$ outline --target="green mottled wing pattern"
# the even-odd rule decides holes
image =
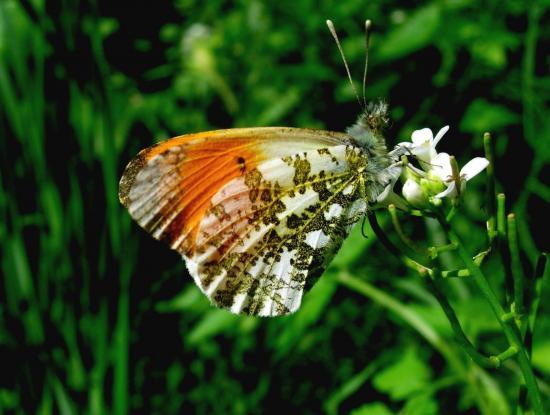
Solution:
[[[194,254],[185,258],[190,272],[199,286],[215,305],[226,308],[236,313],[266,316],[282,315],[294,312],[300,305],[303,292],[312,285],[328,264],[350,230],[366,211],[365,185],[364,172],[368,164],[367,156],[361,149],[352,145],[337,145],[265,161],[244,175],[228,183],[212,198],[211,205],[201,223]]]

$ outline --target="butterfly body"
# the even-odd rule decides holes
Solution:
[[[359,220],[398,173],[395,167],[395,156],[388,152],[380,131],[385,121],[386,105],[380,104],[369,108],[346,134],[315,130],[275,127],[222,130],[176,137],[142,151],[127,167],[120,183],[120,199],[135,220],[156,238],[166,242],[184,257],[189,271],[200,288],[214,304],[236,313],[269,316],[292,313],[299,307],[303,292],[312,285],[326,267],[353,225]]]

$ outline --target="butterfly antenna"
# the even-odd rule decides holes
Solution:
[[[327,20],[326,23],[333,37],[338,48],[343,62],[347,73],[348,78],[353,90],[357,100],[360,106],[365,110],[366,107],[363,105],[360,99],[356,88],[352,79],[348,64],[346,59],[342,48],[340,43],[334,26],[332,20]]]
[[[366,49],[365,54],[365,61],[363,77],[362,87],[363,105],[366,109],[366,82],[367,78],[368,58],[370,38],[370,35],[372,24],[371,20],[365,20],[365,45]]]

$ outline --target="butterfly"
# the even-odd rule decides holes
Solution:
[[[214,305],[239,314],[274,316],[289,314],[299,309],[303,295],[320,276],[354,225],[392,184],[400,173],[398,149],[388,153],[382,131],[388,120],[386,103],[380,102],[365,106],[356,123],[344,133],[299,128],[279,127],[242,128],[219,130],[184,135],[170,139],[143,150],[127,165],[119,184],[119,198],[134,220],[155,238],[165,242],[184,258],[189,272],[198,286]]]

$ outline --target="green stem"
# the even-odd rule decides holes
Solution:
[[[506,226],[507,228],[506,215],[506,198],[504,193],[499,193],[497,196],[497,234],[498,232],[497,244],[504,266],[504,281],[506,297],[506,304],[510,304],[512,302],[513,294],[513,280],[510,263],[510,256],[506,240],[507,236]]]
[[[457,211],[456,205],[454,204],[453,203],[449,212],[446,217],[446,219],[449,223],[450,222],[456,213]]]
[[[497,229],[499,238],[503,239],[506,234],[506,216],[505,212],[506,212],[505,204],[506,198],[504,193],[499,193],[497,196]]]
[[[372,212],[367,215],[368,219],[373,231],[385,247],[398,258],[403,258],[412,265],[415,270],[424,270],[428,271],[430,269],[423,263],[428,262],[413,250],[400,242],[397,247],[387,236],[378,223],[375,212]],[[405,255],[404,252],[408,252],[409,256]]]
[[[440,253],[452,251],[456,249],[456,246],[453,244],[445,244],[447,245],[439,246],[432,246],[428,248],[428,254],[430,258],[430,259],[434,260],[438,257]]]
[[[503,332],[508,341],[509,345],[515,347],[518,351],[517,358],[525,383],[535,415],[545,415],[540,393],[534,373],[531,367],[529,358],[526,350],[515,327],[503,321],[502,317],[505,313],[495,294],[482,271],[474,262],[465,248],[460,239],[448,223],[443,218],[439,217],[438,219],[441,225],[446,232],[450,241],[457,244],[457,250],[459,255],[466,266],[469,270],[478,288],[489,304],[502,329]]]
[[[504,361],[511,358],[516,355],[517,355],[518,351],[518,349],[514,346],[509,346],[509,348],[503,352],[496,356],[491,356],[490,358],[495,360],[499,362],[499,364]]]
[[[471,275],[468,269],[458,269],[456,270],[445,270],[441,272],[441,277],[444,278],[465,278],[470,276]]]
[[[380,226],[377,220],[375,212],[370,212],[367,216],[370,226],[380,242],[384,245],[387,250],[399,258],[401,257],[401,251],[393,244],[384,231]]]
[[[534,89],[535,83],[536,49],[539,30],[540,7],[537,1],[532,1],[527,8],[527,17],[528,21],[527,30],[525,36],[525,51],[523,56],[522,85],[523,124],[525,140],[534,145],[535,137],[535,104],[534,100],[535,94]]]
[[[522,66],[522,81],[523,133],[525,141],[530,144],[532,148],[538,148],[538,140],[536,121],[536,112],[537,108],[536,97],[538,91],[535,91],[536,85],[537,45],[540,29],[540,20],[544,13],[544,9],[541,5],[542,2],[534,0],[527,2],[528,6],[526,7],[527,19],[527,28],[524,40],[524,50]],[[538,251],[534,240],[531,233],[528,228],[526,219],[521,215],[525,213],[527,201],[531,192],[528,186],[524,186],[522,191],[517,199],[514,209],[518,214],[518,230],[525,253],[529,257],[530,261],[534,262]],[[537,177],[542,166],[544,166],[543,153],[535,151],[533,160],[530,171],[527,177]]]
[[[496,368],[500,366],[500,361],[482,355],[473,345],[467,337],[463,330],[454,310],[437,285],[437,280],[439,277],[439,270],[434,269],[434,279],[427,278],[429,288],[441,306],[450,323],[456,338],[459,343],[472,360],[482,367],[491,368]]]
[[[421,249],[404,233],[400,224],[399,219],[397,215],[397,210],[395,205],[391,204],[387,207],[391,217],[392,223],[397,234],[405,246],[411,250],[421,255],[428,255],[425,251]]]
[[[528,354],[531,358],[532,348],[532,344],[537,314],[542,293],[542,288],[543,278],[545,271],[547,259],[546,253],[541,253],[537,261],[532,281],[532,292],[527,303],[528,318],[526,320],[526,329],[524,341]]]
[[[487,208],[489,215],[487,223],[487,228],[489,239],[492,242],[496,235],[495,225],[496,226],[495,186],[494,167],[494,156],[491,133],[486,132],[483,137],[485,156],[489,161],[489,165],[487,167],[487,187],[486,191],[487,195],[486,199],[488,204]]]
[[[508,214],[508,244],[511,262],[511,268],[514,285],[514,301],[515,311],[520,317],[523,312],[524,282],[523,272],[521,265],[520,255],[517,234],[517,226],[514,214]]]
[[[542,285],[543,277],[545,273],[547,261],[547,254],[542,252],[539,256],[535,269],[533,280],[533,291],[532,298],[529,305],[529,327],[531,332],[533,333],[537,314],[542,292]]]

